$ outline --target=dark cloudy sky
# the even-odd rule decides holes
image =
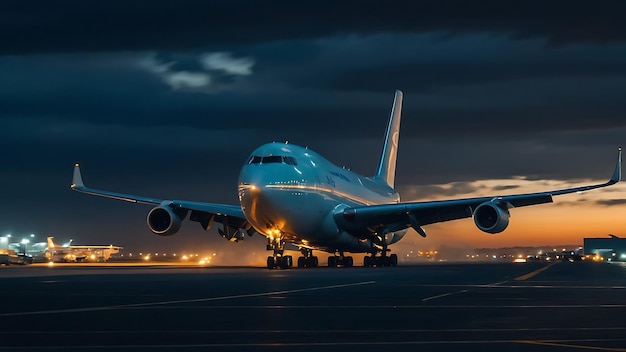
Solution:
[[[457,187],[474,187],[477,180],[603,180],[610,175],[617,147],[626,145],[626,3],[622,1],[319,1],[96,1],[60,0],[56,1],[0,0],[0,181],[0,233],[53,235],[61,241],[72,238],[81,243],[114,243],[133,248],[177,249],[188,245],[256,248],[247,244],[224,244],[214,231],[205,234],[197,223],[185,223],[177,237],[160,238],[149,233],[144,222],[149,208],[74,193],[69,190],[73,163],[80,161],[87,186],[149,196],[236,204],[236,177],[249,152],[264,142],[283,141],[311,147],[334,162],[367,175],[373,173],[395,88],[405,91],[397,185],[405,199],[430,199],[436,191],[447,190],[446,197],[455,197]],[[624,192],[614,192],[588,206],[606,207],[610,203],[624,214]],[[438,226],[429,242],[446,236],[445,227]],[[614,233],[626,235],[626,228],[617,223]],[[264,240],[251,238],[262,253]],[[515,184],[499,187],[517,192]],[[460,224],[473,229],[471,219]]]

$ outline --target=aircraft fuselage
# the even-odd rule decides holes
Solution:
[[[349,233],[338,227],[333,216],[345,208],[366,205],[396,203],[400,200],[397,192],[387,185],[370,178],[359,175],[347,169],[335,165],[311,150],[296,145],[283,143],[268,143],[254,150],[241,170],[239,178],[239,198],[242,209],[249,223],[260,233],[269,238],[279,237],[298,246],[329,251],[372,252],[372,232]],[[396,242],[403,236],[406,230],[385,235],[385,241],[389,244]]]

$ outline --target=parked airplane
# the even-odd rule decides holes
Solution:
[[[318,267],[318,258],[312,254],[314,249],[333,253],[328,262],[329,266],[353,266],[353,258],[343,253],[370,253],[364,259],[364,266],[397,266],[397,254],[388,254],[388,246],[399,241],[412,226],[421,236],[427,236],[422,226],[445,221],[473,217],[476,226],[482,231],[493,234],[503,232],[508,227],[511,208],[552,202],[552,196],[584,191],[612,185],[621,180],[621,147],[612,177],[607,183],[543,192],[502,196],[496,195],[476,198],[420,202],[401,202],[394,185],[403,93],[396,91],[390,119],[387,127],[378,168],[372,177],[361,176],[347,169],[334,165],[310,149],[286,143],[269,143],[256,148],[241,169],[238,189],[239,205],[232,205],[152,198],[93,189],[84,185],[78,163],[74,167],[72,189],[83,193],[154,206],[147,216],[147,226],[156,235],[167,236],[176,233],[188,214],[191,221],[199,222],[206,231],[215,222],[220,223],[219,235],[231,241],[241,240],[247,235],[258,233],[268,238],[267,249],[274,252],[267,260],[267,268],[287,268],[293,265],[293,257],[284,254],[285,243],[291,243],[301,250],[302,255],[297,262],[298,267]]]
[[[119,252],[124,247],[109,245],[71,245],[72,239],[66,245],[58,245],[53,242],[53,237],[47,237],[48,248],[45,251],[45,256],[49,261],[58,262],[96,261],[105,261],[109,260],[110,256]]]

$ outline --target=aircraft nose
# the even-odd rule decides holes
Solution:
[[[240,177],[239,188],[239,195],[240,201],[242,206],[248,206],[260,197],[264,187],[264,184],[261,175],[248,173],[242,173]]]

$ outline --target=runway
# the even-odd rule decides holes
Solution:
[[[509,351],[571,351],[575,350],[626,351],[626,265],[619,263],[574,262],[530,263],[444,263],[382,268],[331,268],[275,270],[260,268],[165,266],[126,267],[120,266],[0,267],[2,286],[0,297],[1,351],[197,351],[322,351],[378,351],[389,349],[396,351],[484,351],[494,349]]]

